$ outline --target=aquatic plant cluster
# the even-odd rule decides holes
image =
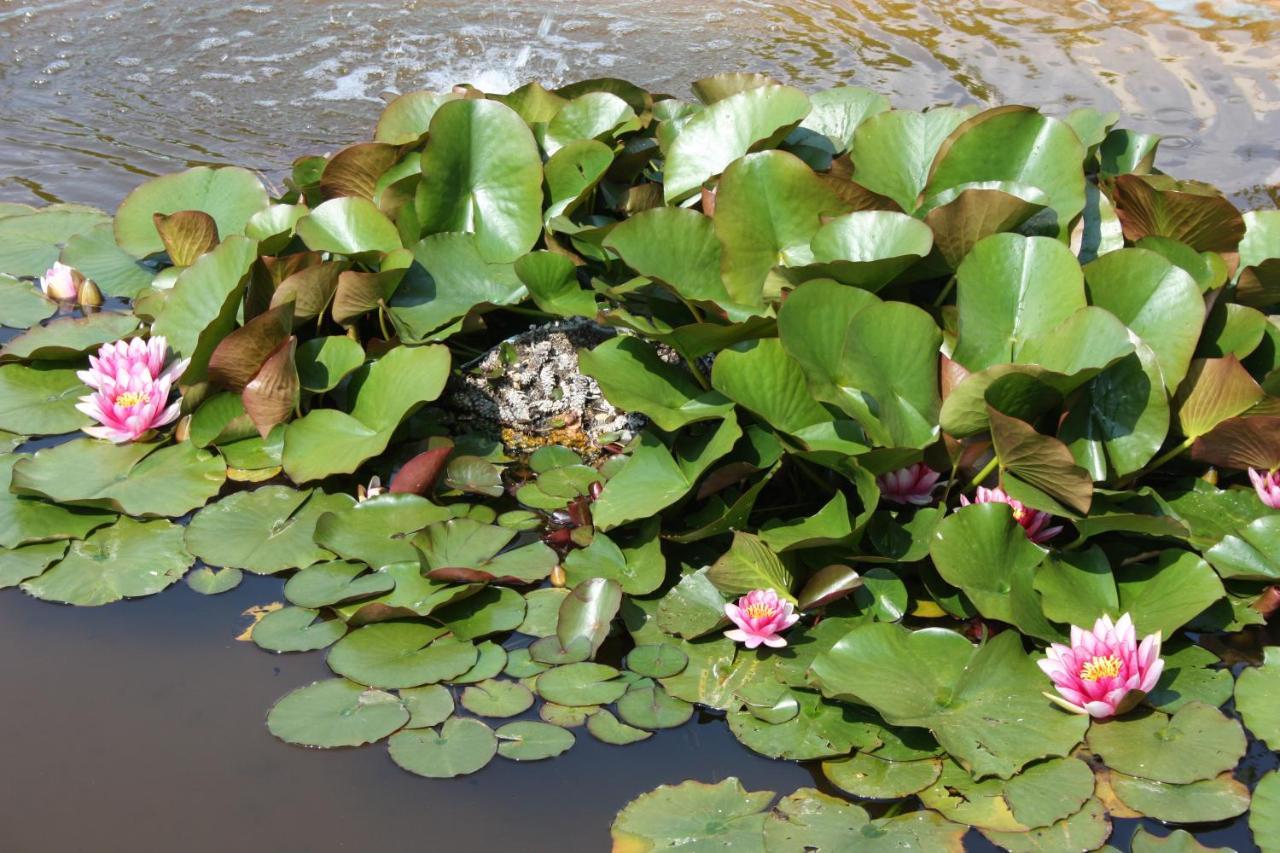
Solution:
[[[1280,651],[1223,661],[1233,635],[1263,624],[1280,599],[1280,322],[1280,211],[1242,213],[1212,187],[1156,171],[1157,140],[1087,108],[1056,119],[1029,108],[896,110],[874,92],[845,86],[809,95],[756,74],[702,79],[686,101],[610,79],[489,96],[472,88],[404,95],[387,106],[372,140],[297,161],[285,190],[273,196],[249,170],[199,168],[145,182],[111,216],[75,205],[0,209],[0,315],[14,333],[0,351],[0,583],[49,601],[90,606],[157,592],[181,579],[210,595],[236,586],[243,572],[286,575],[286,606],[261,612],[251,639],[273,653],[325,650],[333,677],[285,695],[266,717],[278,739],[315,748],[387,742],[391,759],[409,772],[441,778],[476,772],[493,759],[551,759],[585,736],[627,745],[703,713],[720,716],[744,747],[771,758],[813,762],[835,792],[746,792],[736,779],[661,787],[624,807],[613,828],[615,849],[851,850],[960,849],[971,828],[1006,850],[1097,850],[1119,817],[1200,826],[1245,815],[1263,849],[1280,849],[1280,776],[1241,765],[1249,744],[1280,746]],[[518,387],[604,396],[611,433],[562,406],[538,436],[480,429],[447,405],[452,392],[518,369],[530,326],[565,320],[596,335],[576,356],[582,378],[536,374]],[[1205,849],[1179,830],[1176,849]],[[1143,828],[1134,850],[1160,843]]]

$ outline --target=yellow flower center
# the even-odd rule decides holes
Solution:
[[[131,408],[137,405],[149,402],[149,395],[145,392],[125,392],[116,398],[116,405],[126,408]]]
[[[775,608],[766,604],[755,603],[747,605],[743,610],[749,618],[767,618],[775,615]]]
[[[1012,513],[1013,517],[1016,521],[1021,522],[1026,514],[1026,509],[1019,507],[1012,508]]]
[[[1084,664],[1081,670],[1080,677],[1085,680],[1095,681],[1108,677],[1114,677],[1119,675],[1123,665],[1121,660],[1115,655],[1104,656],[1096,656]]]

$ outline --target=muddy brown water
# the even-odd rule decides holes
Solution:
[[[721,70],[758,69],[807,88],[852,82],[885,92],[897,105],[1031,103],[1060,114],[1082,105],[1123,112],[1125,126],[1167,135],[1159,163],[1170,172],[1214,182],[1247,207],[1275,207],[1280,179],[1280,4],[1258,0],[1215,2],[1112,0],[878,0],[765,2],[761,0],[472,3],[449,0],[403,2],[0,0],[0,201],[90,203],[109,209],[145,178],[201,163],[247,164],[277,183],[294,157],[365,138],[385,100],[398,92],[470,81],[492,92],[535,79],[550,83],[609,74],[682,95],[693,79]],[[815,782],[811,768],[759,758],[738,744],[721,721],[706,717],[628,748],[603,745],[581,732],[576,747],[555,760],[524,765],[497,759],[475,776],[441,781],[416,778],[392,765],[383,746],[323,752],[275,742],[262,724],[267,708],[290,689],[330,675],[320,653],[274,656],[235,640],[249,606],[282,600],[278,579],[248,577],[236,591],[206,599],[180,585],[149,599],[85,610],[45,604],[13,590],[0,591],[0,757],[0,853],[87,851],[326,851],[415,848],[569,852],[606,850],[612,816],[631,798],[660,784],[737,775],[749,789],[787,792]],[[1196,832],[1204,843],[1254,851],[1242,820]],[[1254,743],[1242,775],[1250,781],[1277,764],[1275,756]],[[1110,843],[1124,850],[1137,822],[1118,821]],[[972,832],[970,850],[993,849]]]

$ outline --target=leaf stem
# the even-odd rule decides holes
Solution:
[[[956,283],[956,276],[953,274],[932,303],[933,307],[940,307],[952,291]]]
[[[1157,458],[1140,470],[1130,475],[1119,483],[1118,487],[1126,487],[1140,477],[1162,466],[1190,448],[1194,442],[1195,438],[1186,438],[1185,440]]]
[[[970,481],[970,487],[975,488],[981,484],[991,473],[995,469],[999,463],[999,456],[994,454],[992,458],[976,476]]]

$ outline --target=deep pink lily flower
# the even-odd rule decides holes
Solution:
[[[1052,518],[1049,513],[1027,508],[1019,501],[1012,498],[1000,488],[988,489],[984,487],[978,487],[976,497],[972,502],[962,494],[960,501],[963,506],[968,506],[972,503],[980,504],[997,502],[1008,504],[1012,509],[1014,519],[1022,526],[1026,535],[1033,543],[1042,544],[1052,539],[1064,529],[1061,525],[1046,528]]]
[[[180,413],[181,397],[169,403],[171,385],[186,369],[190,359],[184,359],[166,367],[167,343],[162,336],[146,342],[138,339],[103,345],[96,357],[90,356],[91,369],[76,374],[95,392],[81,398],[76,408],[97,421],[100,425],[82,428],[87,434],[119,443],[135,441],[157,428],[173,422]]]
[[[736,642],[743,642],[748,649],[754,649],[763,644],[773,648],[785,647],[787,643],[780,633],[795,624],[801,615],[793,611],[793,603],[782,598],[772,589],[757,589],[741,597],[736,604],[728,603],[724,605],[724,611],[737,628],[724,632],[726,637]]]
[[[1267,506],[1273,509],[1280,509],[1280,470],[1267,472],[1258,471],[1250,467],[1248,474],[1261,501]]]
[[[884,499],[895,503],[925,506],[933,503],[935,489],[942,474],[919,462],[907,467],[883,474],[877,477],[877,484]]]
[[[42,292],[50,299],[61,302],[77,302],[80,287],[85,277],[73,268],[58,261],[40,277],[39,284]]]
[[[1160,632],[1147,636],[1138,645],[1131,616],[1127,612],[1113,624],[1109,616],[1100,617],[1090,632],[1072,625],[1070,646],[1055,643],[1046,651],[1047,658],[1036,662],[1050,678],[1060,697],[1045,692],[1047,698],[1070,711],[1102,719],[1125,713],[1133,708],[1156,686],[1165,664],[1160,656],[1161,644]]]

